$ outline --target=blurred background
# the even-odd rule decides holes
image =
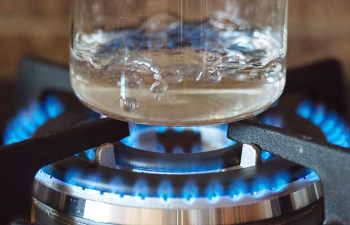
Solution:
[[[33,56],[49,60],[68,67],[69,49],[69,0],[0,0],[0,81],[13,79],[18,61],[25,56]],[[315,0],[291,0],[290,5],[289,28],[289,41],[288,64],[290,68],[326,58],[332,57],[337,59],[343,63],[345,71],[348,75],[348,81],[350,81],[350,0],[329,0],[325,1]]]

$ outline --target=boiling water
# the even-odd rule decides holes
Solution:
[[[71,78],[74,90],[81,100],[90,107],[110,117],[138,123],[170,125],[192,125],[222,123],[237,120],[251,116],[262,111],[278,98],[282,92],[285,84],[285,49],[270,28],[257,28],[240,26],[231,22],[211,20],[203,23],[178,23],[174,20],[167,18],[162,21],[172,21],[165,24],[154,26],[151,18],[139,27],[120,31],[104,31],[100,30],[90,34],[78,33],[74,38],[71,53]]]

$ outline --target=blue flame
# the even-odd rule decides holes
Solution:
[[[31,116],[35,124],[39,126],[43,125],[49,118],[48,117],[48,112],[46,111],[44,111],[44,107],[40,107],[38,103],[37,102],[33,102],[29,107],[29,112],[31,112]],[[62,113],[63,111],[64,110],[60,111]],[[36,131],[36,128],[35,129]]]
[[[320,179],[318,175],[317,176],[316,172],[311,170],[311,171],[308,176],[309,181],[316,181]]]
[[[265,196],[266,192],[267,194],[270,189],[271,191],[271,187],[269,185],[270,183],[268,179],[266,178],[256,178],[252,184],[251,189],[250,191],[253,196],[257,198],[261,198],[261,197]],[[273,187],[272,188],[273,190]]]
[[[222,197],[224,193],[224,189],[221,183],[216,181],[210,181],[207,187],[206,191],[206,195],[209,201],[215,202],[221,195]]]
[[[281,192],[285,190],[290,181],[290,177],[287,172],[279,172],[273,179],[271,183],[272,183],[272,187],[271,190],[276,193]]]
[[[281,117],[277,115],[272,115],[272,116],[268,114],[264,116],[261,119],[263,123],[273,126],[281,128],[285,125],[284,124],[282,117]]]
[[[95,158],[96,148],[95,148],[88,150],[84,152],[85,156],[88,160],[93,161]]]
[[[248,188],[246,184],[242,181],[235,181],[231,183],[229,187],[229,193],[228,193],[231,198],[235,201],[239,201],[243,196],[245,194],[248,192]]]
[[[257,199],[261,198],[270,193],[280,193],[285,191],[290,181],[290,177],[287,172],[277,172],[273,177],[258,177],[253,179],[250,183],[239,180],[233,180],[227,187],[215,180],[211,180],[201,194],[196,182],[192,180],[187,180],[179,194],[185,203],[190,204],[194,202],[197,197],[202,196],[207,198],[210,202],[215,203],[223,196],[229,196],[234,201],[240,201],[245,194],[250,194]],[[99,175],[93,174],[84,174],[78,169],[72,168],[66,175],[64,179],[68,184],[78,186],[84,189],[96,190],[100,190],[100,182],[103,178]],[[171,198],[176,198],[173,185],[168,179],[163,179],[156,188],[158,198],[162,200],[164,203],[168,203]],[[136,198],[143,200],[150,196],[149,182],[143,178],[138,178],[133,186],[133,191],[132,195]],[[113,193],[124,197],[124,181],[119,177],[115,177],[107,184],[110,193]],[[306,178],[309,180],[318,180],[318,177],[316,173],[309,169],[308,168]],[[90,182],[82,182],[87,179]]]
[[[89,181],[89,185],[85,187],[82,188],[84,188],[94,190],[101,191],[99,192],[103,193],[101,189],[99,187],[99,183],[101,180],[101,178],[99,174],[92,173],[90,174],[83,174],[82,177],[83,175],[82,179],[86,179],[86,177],[87,177]]]
[[[325,104],[315,103],[309,100],[306,100],[300,104],[297,108],[297,114],[305,119],[307,119],[320,128],[326,137],[327,141],[333,144],[346,148],[350,148],[350,131],[345,122],[337,113],[326,108]]]
[[[194,145],[192,149],[192,153],[197,153],[201,152],[202,148],[201,145],[197,144],[195,145]]]
[[[88,173],[84,173],[78,168],[73,168],[68,172],[66,173],[64,178],[65,182],[71,185],[75,186],[80,187],[85,190],[85,189],[101,191],[102,193],[102,190],[100,190],[100,182],[103,178],[98,174],[92,173],[86,174]],[[87,181],[88,179],[88,182],[84,182]]]
[[[156,148],[157,152],[161,153],[165,153],[166,151],[165,147],[160,143],[157,143]]]
[[[73,168],[75,169],[71,169],[69,172],[68,171],[65,175],[64,179],[67,183],[71,185],[78,186],[79,184],[79,180],[82,175],[82,171],[79,169]],[[81,187],[84,188],[86,187]]]
[[[179,154],[184,153],[184,149],[180,146],[178,146],[174,147],[174,149],[172,151],[172,153]]]
[[[44,108],[45,108],[47,113],[49,117],[49,118],[53,119],[56,118],[64,112],[64,107],[63,105],[57,97],[53,95],[49,95],[45,98],[44,103]]]
[[[120,187],[123,187],[123,183],[124,183],[123,179],[119,177],[114,177],[110,182],[110,188],[111,186],[110,190],[112,194],[113,193],[119,195],[120,197],[124,197],[124,190]]]
[[[187,181],[184,186],[183,191],[183,198],[188,202],[192,202],[190,201],[196,198],[197,198],[198,194],[198,188],[197,184],[193,181]]]
[[[192,132],[198,135],[202,142],[194,146],[190,149],[186,149],[186,151],[191,150],[192,153],[197,152],[201,152],[206,144],[206,140],[209,138],[217,138],[219,137],[218,141],[222,146],[217,148],[222,148],[230,146],[235,144],[235,142],[227,138],[225,135],[227,131],[227,124],[221,125],[198,126],[194,127],[177,127],[155,126],[142,125],[129,123],[130,136],[123,139],[121,143],[129,147],[149,151],[164,153],[171,150],[174,153],[184,153],[185,149],[182,149],[178,146],[171,149],[165,149],[165,147],[160,140],[158,135],[168,132],[184,133],[185,132]],[[210,149],[206,149],[206,151]]]
[[[306,179],[311,182],[313,181],[317,181],[321,179],[320,178],[316,172],[309,168],[307,168],[305,172],[306,175],[302,178]]]
[[[157,132],[160,133],[165,133],[167,131],[167,127],[163,126],[157,126],[156,129]]]
[[[261,158],[263,162],[265,162],[272,159],[274,157],[273,154],[270,153],[270,152],[262,150],[261,153]]]
[[[180,133],[185,131],[185,128],[183,127],[174,127],[173,130],[174,128],[175,132]]]
[[[297,114],[302,117],[306,119],[309,119],[311,116],[313,112],[312,113],[313,104],[310,100],[306,100],[300,104],[297,108]]]
[[[134,186],[134,195],[138,197],[142,200],[146,200],[145,199],[148,195],[148,185],[147,181],[143,179],[138,179],[140,180],[137,180]]]
[[[19,142],[27,139],[31,137],[37,129],[49,120],[57,117],[64,112],[64,107],[58,98],[52,95],[48,95],[44,100],[42,104],[34,101],[30,104],[28,108],[22,110],[11,120],[6,128],[4,133],[3,140],[4,144],[11,144]]]
[[[172,198],[174,193],[173,186],[171,182],[167,180],[163,180],[160,184],[158,188],[158,196],[165,202],[166,202],[171,198]]]
[[[125,145],[130,147],[134,147],[133,146],[132,138],[131,137],[127,137],[123,139],[120,141],[120,142]]]

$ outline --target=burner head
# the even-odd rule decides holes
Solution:
[[[98,221],[103,223],[128,225],[133,224],[177,224],[179,211],[181,215],[182,224],[237,224],[268,220],[275,220],[280,221],[288,215],[299,212],[304,215],[306,209],[318,203],[322,195],[321,187],[317,176],[310,171],[293,163],[274,157],[270,156],[255,166],[244,168],[240,165],[242,155],[241,146],[233,142],[220,141],[222,148],[218,150],[198,148],[196,153],[186,153],[170,154],[165,152],[174,152],[177,140],[173,135],[178,138],[185,138],[184,134],[192,136],[184,141],[188,143],[183,148],[187,146],[193,150],[193,146],[203,143],[202,138],[208,130],[215,129],[211,133],[224,134],[223,126],[206,128],[156,128],[145,127],[136,130],[130,138],[114,144],[105,149],[97,148],[46,167],[37,174],[33,193],[35,212],[40,216],[44,212],[49,212],[64,218],[71,218],[84,224],[93,224]],[[132,147],[132,143],[141,144],[136,142],[130,142],[130,139],[141,140],[148,136],[156,137],[158,145],[162,144],[164,151],[149,151],[149,149],[137,149]],[[112,157],[116,160],[105,160],[103,154],[107,154],[107,159]],[[147,221],[143,219],[145,215],[154,219]],[[299,201],[308,195],[307,201]],[[45,126],[38,133],[45,132]],[[134,216],[126,218],[125,214]],[[224,219],[222,215],[228,215]],[[263,151],[261,155],[267,154]],[[84,121],[75,121],[79,123]]]
[[[155,127],[130,125],[131,136],[112,145],[112,151],[101,151],[102,147],[89,150],[83,153],[46,167],[39,171],[35,179],[33,201],[38,225],[42,218],[47,219],[44,215],[55,215],[49,219],[58,225],[60,220],[70,220],[84,224],[98,224],[102,222],[113,224],[148,224],[141,215],[152,215],[152,224],[165,224],[161,218],[166,218],[184,221],[183,224],[216,224],[234,224],[270,221],[266,224],[279,224],[293,214],[294,219],[301,215],[311,215],[316,211],[321,213],[322,192],[318,176],[312,171],[273,156],[266,151],[262,151],[258,154],[262,161],[254,166],[243,168],[241,162],[242,155],[241,146],[226,138],[226,125],[189,128],[169,127]],[[278,106],[259,116],[260,121],[303,133],[314,138],[325,138],[330,142],[345,145],[350,143],[350,135],[344,122],[334,113],[316,103],[305,101],[293,105],[293,110]],[[23,117],[23,113],[18,115],[15,122],[28,118],[26,123],[17,123],[16,130],[9,129],[6,137],[15,142],[21,130],[28,132],[27,136],[36,135],[64,128],[68,125],[77,124],[100,117],[86,109],[68,107],[57,98],[52,98],[62,110],[55,113],[60,118],[50,117],[40,124],[32,115],[38,115],[37,110],[29,109],[22,111],[32,116]],[[38,104],[39,112],[44,112],[49,115],[49,109],[42,103]],[[25,124],[35,124],[35,129],[29,130]],[[338,128],[339,132],[329,132],[334,128]],[[136,216],[125,218],[125,213]],[[300,201],[308,196],[307,201]],[[211,220],[213,214],[216,219]],[[222,215],[227,215],[224,220]]]
[[[115,167],[111,168],[77,156],[44,168],[37,174],[33,192],[34,204],[38,216],[45,212],[49,212],[64,218],[72,218],[85,224],[93,224],[97,221],[110,224],[147,224],[177,224],[179,212],[184,225],[189,224],[197,225],[210,224],[223,224],[227,225],[275,219],[280,222],[286,219],[286,215],[294,214],[299,211],[303,215],[312,207],[316,207],[322,195],[321,187],[317,177],[307,170],[292,163],[276,158],[255,167],[239,168],[239,156],[237,149],[231,147],[229,151],[223,150],[222,156],[231,158],[236,160],[227,161],[221,170],[197,171],[190,173],[163,173],[158,165],[149,165],[154,168],[151,173],[142,166],[132,171],[127,166],[118,168],[119,164]],[[144,156],[166,161],[166,159],[158,157],[166,153],[143,152],[139,150],[128,149],[127,151],[133,151],[142,152]],[[114,151],[117,156],[121,157],[120,161],[127,161],[123,152],[116,144]],[[195,153],[198,159],[208,160],[212,158],[205,155],[213,152]],[[167,154],[171,157],[182,157],[183,162],[188,158],[187,154]],[[139,160],[133,164],[147,164],[147,160]],[[177,165],[170,165],[166,169],[171,171]],[[145,221],[144,216],[153,219]],[[228,215],[227,219],[221,215]],[[180,160],[177,166],[182,165]],[[135,215],[130,217],[124,215]]]

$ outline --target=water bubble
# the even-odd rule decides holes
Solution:
[[[134,57],[129,57],[128,63],[127,63],[129,67],[130,67],[135,71],[142,74],[153,73],[159,73],[160,69],[159,69],[158,65],[153,63],[151,58],[145,56],[141,57],[133,56]]]
[[[246,58],[241,52],[233,50],[231,50],[227,52],[225,56],[222,57],[222,61],[225,63],[235,63],[240,64],[244,63],[244,61]]]
[[[138,73],[136,73],[133,71],[128,70],[126,71],[122,71],[118,85],[120,88],[120,97],[121,95],[120,102],[120,106],[124,111],[128,112],[132,112],[136,110],[139,106],[140,104],[139,100],[135,97],[133,95],[133,90],[136,89],[141,89],[143,86],[143,81],[140,77]]]
[[[133,63],[135,64],[131,65],[133,70],[138,73],[141,74],[150,74],[152,72],[151,69],[148,64],[144,63],[146,64],[139,64]]]
[[[91,58],[91,63],[93,66],[95,68],[99,70],[107,70],[109,66],[113,64],[115,58],[109,53],[99,53],[101,54],[96,54],[95,57]]]
[[[122,71],[121,74],[121,78],[118,84],[119,87],[130,88],[136,89],[144,87],[143,86],[143,80],[138,73],[137,73],[133,71]]]
[[[120,101],[120,105],[123,110],[127,112],[133,112],[140,106],[140,102],[135,98],[131,97],[124,97],[126,98],[121,97]]]
[[[211,53],[207,52],[209,53],[205,53],[203,57],[204,58],[203,62],[204,60],[205,65],[212,65],[217,64],[221,61],[221,57],[220,56],[213,53]]]
[[[187,64],[189,65],[185,65],[179,66],[177,69],[179,74],[180,73],[181,73],[183,77],[194,77],[200,73],[201,69],[198,65],[194,64]]]
[[[205,69],[198,74],[196,78],[196,82],[197,81],[211,82],[216,83],[221,81],[222,77],[218,69],[214,68],[209,68],[211,69]]]
[[[249,66],[254,67],[260,67],[264,66],[265,62],[261,59],[263,58],[257,57],[250,57],[248,58],[247,58],[246,62]]]
[[[221,58],[221,59],[223,63],[234,64],[239,64],[241,60],[241,57],[237,55],[233,55],[235,56],[225,56]]]
[[[205,62],[207,65],[216,64],[217,62],[220,58],[219,58],[215,56],[211,55],[211,56],[206,57],[206,61]]]
[[[228,48],[230,50],[235,50],[244,53],[250,53],[255,51],[256,49],[250,37],[246,35],[241,35],[232,42],[231,43],[230,47],[229,45]]]
[[[267,73],[271,75],[278,73],[282,71],[282,65],[278,62],[274,62],[270,64],[267,70]]]
[[[219,70],[229,70],[228,73],[233,73],[239,69],[242,69],[247,66],[246,65],[244,60],[244,56],[240,53],[236,52],[236,53],[224,56],[221,59],[221,64],[220,64],[217,66],[221,69]]]
[[[235,80],[243,82],[243,81],[247,81],[251,80],[250,76],[249,76],[245,73],[235,73],[234,76]]]
[[[268,82],[274,82],[279,79],[281,78],[282,74],[281,75],[282,70],[282,66],[281,64],[276,62],[273,62],[269,64],[266,70],[266,74],[265,72],[261,78],[261,79]]]
[[[259,80],[260,79],[259,75],[260,77],[260,73],[257,71],[259,70],[253,69],[249,72],[249,76],[248,74],[250,80]]]
[[[151,92],[155,94],[161,94],[167,91],[168,87],[168,85],[166,81],[161,79],[162,80],[158,80],[153,83],[150,88]]]
[[[159,74],[155,75],[155,79],[158,80],[163,80],[170,84],[176,84],[182,82],[183,78],[183,75],[180,70],[179,70],[175,68],[168,68],[168,69],[161,70]]]

